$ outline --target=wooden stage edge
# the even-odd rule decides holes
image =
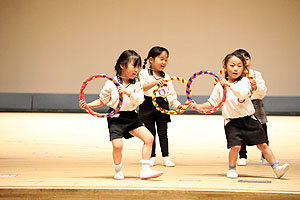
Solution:
[[[300,192],[284,192],[246,191],[224,190],[213,190],[191,189],[169,189],[141,188],[107,188],[103,189],[99,188],[90,188],[52,187],[2,187],[0,190],[0,199],[28,200],[37,199],[41,200],[56,199],[68,200],[75,199],[83,199],[87,200],[96,199],[123,199],[127,200],[138,199],[142,199],[146,200],[151,199],[172,199],[176,200],[189,199],[199,199],[201,198],[213,200],[241,199],[254,200],[260,199],[273,200],[293,200],[300,199]]]

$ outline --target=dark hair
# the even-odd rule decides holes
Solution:
[[[232,58],[234,56],[238,58],[242,61],[244,69],[247,68],[246,67],[246,61],[243,55],[235,51],[235,52],[229,54],[225,56],[225,58],[223,60],[223,66],[227,66],[227,64],[230,58]],[[227,71],[225,71],[225,77],[227,80],[228,75]],[[247,75],[245,73],[243,69],[242,77],[243,75],[243,77]],[[239,78],[238,80],[240,80]]]
[[[250,53],[243,49],[238,49],[233,52],[235,52],[240,54],[251,59]]]
[[[165,51],[169,57],[169,52],[166,48],[158,46],[155,46],[151,48],[146,59],[144,59],[143,69],[145,69],[145,67],[147,63],[147,62],[150,57],[155,58],[161,54],[161,53]],[[162,70],[160,73],[163,78],[165,77],[165,74]],[[150,65],[150,69],[149,72],[152,76],[153,74],[153,72]]]
[[[126,50],[124,51],[123,51],[117,60],[115,67],[116,74],[119,80],[120,79],[121,81],[120,75],[121,77],[122,70],[121,65],[125,65],[126,67],[132,60],[135,67],[137,66],[141,66],[141,62],[142,63],[140,55],[133,50]],[[133,83],[136,81],[134,80],[130,80],[131,83]]]

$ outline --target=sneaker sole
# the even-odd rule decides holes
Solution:
[[[163,171],[162,173],[160,173],[147,177],[141,177],[139,178],[143,180],[147,179],[161,177],[159,176],[163,175]]]
[[[162,166],[169,167],[175,167],[175,165],[170,165],[172,166],[168,165],[164,165]]]
[[[114,180],[124,180],[126,178],[119,179],[121,178],[114,178]]]
[[[227,178],[233,179],[237,179],[238,177],[239,176],[229,177],[227,174]]]

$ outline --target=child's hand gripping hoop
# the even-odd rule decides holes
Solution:
[[[156,109],[161,112],[167,114],[171,115],[172,114],[180,114],[184,112],[189,105],[190,102],[187,100],[183,106],[182,107],[182,108],[175,110],[168,110],[161,108],[158,104],[156,100],[156,94],[159,89],[162,86],[158,85],[156,86],[155,87],[152,96],[152,102]],[[169,79],[165,82],[175,80],[182,82],[186,87],[187,85],[187,81],[180,77],[174,76]]]
[[[253,95],[254,87],[252,85],[253,80],[253,76],[251,76],[248,69],[245,69],[244,72],[248,78],[250,82],[250,88],[249,86],[250,93],[249,97],[251,97]]]
[[[250,82],[250,85],[253,81],[253,77],[252,77],[247,69],[245,69],[244,72],[248,78]],[[250,89],[249,87],[250,93],[250,98],[253,94],[254,87],[251,85]],[[217,75],[221,76],[224,72],[225,71],[223,67],[217,74]],[[214,84],[215,86],[218,82],[218,78],[215,78],[214,80]]]
[[[219,77],[223,74],[225,70],[224,69],[223,67],[217,74]],[[214,87],[218,82],[218,78],[215,78],[214,81]]]
[[[86,79],[83,83],[80,89],[80,101],[83,101],[83,107],[87,112],[93,116],[101,118],[110,117],[117,113],[120,109],[122,105],[123,101],[123,95],[124,94],[120,93],[119,89],[118,90],[119,94],[119,102],[116,109],[115,108],[112,112],[105,114],[101,114],[94,111],[90,108],[87,106],[84,95],[84,91],[86,87],[89,82],[96,78],[105,78],[111,81],[115,84],[118,89],[120,85],[115,79],[111,77],[106,74],[95,74]]]
[[[193,80],[194,79],[198,76],[204,74],[213,75],[218,81],[220,78],[221,77],[213,72],[209,71],[200,71],[196,73],[195,73],[189,78],[187,86],[186,94],[188,101],[193,102],[195,101],[192,98],[191,88],[191,84]],[[223,97],[221,101],[218,106],[214,107],[210,109],[204,109],[192,108],[201,113],[207,114],[210,114],[215,112],[219,110],[224,104],[227,96],[227,91],[225,86],[221,86],[223,87]]]

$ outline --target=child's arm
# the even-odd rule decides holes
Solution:
[[[164,79],[161,79],[148,83],[143,84],[143,90],[146,91],[147,91],[158,84],[161,86],[163,86],[164,85],[166,81]]]
[[[163,86],[165,84],[165,80],[164,79],[160,79],[158,80],[152,81],[152,78],[150,77],[147,69],[142,69],[144,70],[141,70],[139,74],[139,78],[141,82],[141,83],[143,86],[143,91],[145,92],[152,88],[158,84],[161,86]]]
[[[188,105],[193,109],[197,108],[198,110],[201,109],[209,109],[213,107],[214,107],[210,102],[206,102],[201,104],[197,104],[194,102],[192,102]]]
[[[230,83],[225,79],[220,79],[220,83],[217,84],[214,88],[207,102],[201,104],[197,104],[193,101],[191,101],[191,103],[189,105],[191,109],[209,109],[214,107],[218,105],[221,101],[222,96],[223,92],[223,90],[221,84],[226,85],[228,87],[230,87],[231,83]]]
[[[100,107],[104,105],[104,103],[99,99],[101,98],[97,99],[87,104],[88,107],[93,108]],[[79,103],[79,105],[81,109],[85,109],[85,106],[82,99]]]
[[[128,97],[132,97],[131,96],[132,93],[124,88],[123,87],[119,87],[118,89],[120,93],[122,93],[128,96]]]
[[[87,104],[89,106],[87,107],[93,108],[100,107],[104,105],[104,103],[99,99],[101,98],[97,99]]]
[[[174,109],[178,109],[182,108],[182,106],[180,102],[179,103],[178,98],[172,82],[170,80],[167,85],[167,95],[166,97],[170,108]]]
[[[267,90],[267,87],[266,87],[264,79],[262,77],[261,73],[257,71],[255,71],[255,80],[252,81],[251,85],[255,86],[254,87],[255,95],[259,97],[261,99],[263,99],[266,94]]]

